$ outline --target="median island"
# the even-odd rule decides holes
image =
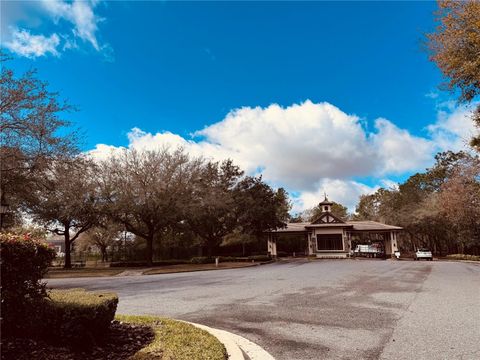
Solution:
[[[56,290],[47,290],[45,283],[40,282],[54,256],[54,252],[43,243],[17,235],[0,234],[2,259],[1,295],[2,327],[2,359],[43,359],[47,360],[80,359],[84,360],[103,359],[121,360],[126,359],[198,360],[202,359],[223,360],[228,359],[224,345],[213,335],[188,323],[165,318],[147,316],[115,315],[119,298],[115,293],[99,292],[89,292],[82,289]]]

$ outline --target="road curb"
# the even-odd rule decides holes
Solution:
[[[246,360],[239,346],[237,345],[228,332],[222,330],[216,329],[203,325],[186,321],[185,322],[206,331],[215,337],[224,345],[227,352],[228,358],[230,360]]]
[[[208,332],[219,340],[225,346],[229,360],[245,360],[244,352],[248,357],[249,360],[275,360],[274,357],[258,345],[243,337],[227,331],[218,329],[195,323],[183,321]]]

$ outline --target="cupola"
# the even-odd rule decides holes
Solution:
[[[325,193],[325,197],[323,201],[319,203],[320,208],[321,208],[322,213],[331,212],[331,208],[333,204],[333,203],[329,201],[326,194]]]

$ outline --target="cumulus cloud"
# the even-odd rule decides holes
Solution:
[[[55,33],[47,37],[43,35],[32,35],[28,30],[12,29],[12,36],[11,40],[4,43],[4,46],[13,52],[25,57],[32,58],[43,56],[50,53],[55,56],[59,55],[57,48],[60,43],[60,37]]]
[[[289,187],[313,190],[318,180],[325,177],[343,178],[355,175],[366,175],[375,170],[375,153],[369,143],[358,117],[346,114],[336,107],[327,103],[314,104],[310,100],[303,103],[283,108],[276,104],[263,108],[243,108],[230,112],[225,119],[196,133],[204,138],[204,142],[220,146],[223,151],[234,159],[238,159],[249,172],[261,168],[265,178],[280,184],[287,183]]]
[[[42,3],[47,12],[51,15],[56,23],[62,19],[68,21],[74,26],[73,31],[74,35],[91,44],[96,50],[101,50],[95,35],[98,29],[97,24],[101,19],[94,12],[94,7],[97,5],[98,1],[94,1],[76,0],[72,2],[69,2],[61,0],[42,0]]]
[[[97,37],[98,33],[98,25],[103,19],[94,12],[99,1],[93,0],[76,0],[72,1],[56,0],[42,0],[37,2],[13,2],[2,5],[1,38],[2,46],[19,55],[31,58],[47,55],[59,56],[61,51],[76,49],[83,43],[88,43],[97,51],[104,53],[107,58],[112,57],[112,50],[108,44],[100,44]],[[40,25],[51,27],[50,34],[40,31]]]
[[[329,178],[320,180],[317,190],[311,191],[306,191],[300,192],[299,196],[294,199],[293,204],[292,211],[297,212],[314,207],[324,198],[324,193],[327,193],[328,198],[347,207],[351,211],[353,212],[360,196],[361,195],[374,193],[380,186],[371,187],[356,181],[340,179],[327,179]]]
[[[422,170],[433,164],[433,155],[438,151],[456,144],[455,134],[459,135],[465,131],[463,125],[454,125],[461,115],[455,110],[439,115],[437,120],[429,129],[430,138],[415,136],[386,119],[376,119],[373,132],[366,131],[358,117],[344,112],[331,104],[306,102],[285,107],[274,104],[267,107],[246,107],[233,110],[222,120],[194,133],[191,139],[166,131],[153,134],[134,127],[128,135],[129,148],[148,150],[166,147],[182,147],[192,155],[220,161],[227,158],[231,159],[249,174],[262,174],[265,180],[274,186],[283,186],[294,195],[294,212],[311,207],[318,203],[325,191],[332,200],[342,203],[353,210],[360,195],[374,192],[380,187],[395,188],[399,185],[388,177]],[[100,144],[91,152],[96,158],[103,158],[119,148]],[[437,135],[446,129],[454,136],[441,144],[437,144]],[[374,185],[366,185],[354,179],[368,176]]]
[[[413,171],[423,169],[431,163],[432,155],[437,146],[431,140],[411,135],[407,130],[398,128],[396,125],[386,119],[380,118],[375,121],[375,126],[377,133],[371,135],[372,143],[380,159],[380,166],[379,170],[382,175],[389,174],[401,174],[409,171]]]
[[[479,129],[475,127],[472,118],[473,111],[479,104],[478,102],[467,105],[457,106],[451,102],[446,102],[441,104],[440,104],[436,122],[427,127],[431,137],[436,145],[442,150],[452,150],[457,151],[465,148],[472,137],[479,133]]]

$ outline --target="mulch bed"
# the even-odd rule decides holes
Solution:
[[[95,345],[90,349],[74,350],[67,347],[54,346],[43,341],[23,338],[7,339],[2,339],[1,348],[1,360],[8,360],[98,360],[102,359],[115,360],[127,359],[152,341],[154,337],[154,332],[150,327],[123,323],[117,321],[113,321],[109,332],[104,341],[100,344]]]

